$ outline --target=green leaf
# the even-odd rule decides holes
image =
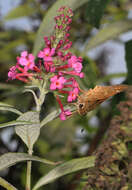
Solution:
[[[49,10],[45,16],[41,24],[37,33],[36,39],[34,44],[33,53],[36,56],[39,51],[44,45],[43,37],[46,36],[50,36],[53,32],[54,27],[55,23],[54,19],[55,15],[56,17],[57,11],[61,6],[67,6],[69,7],[74,11],[88,1],[90,0],[65,0],[67,1],[62,0],[58,0],[58,2],[57,0]]]
[[[19,115],[21,115],[23,113],[18,110],[14,108],[10,105],[0,102],[0,110],[5,111],[10,111],[15,113]]]
[[[25,153],[5,153],[7,154],[2,154],[4,155],[0,156],[0,171],[5,169],[13,165],[14,165],[19,162],[26,161],[30,160],[35,161],[41,162],[45,164],[52,165],[56,165],[56,163],[42,158],[35,156],[30,155]]]
[[[84,51],[86,52],[91,49],[97,46],[106,41],[114,38],[125,32],[126,32],[132,29],[132,21],[125,19],[127,20],[123,20],[116,22],[115,22],[106,26],[102,29],[93,37],[89,40],[87,45],[86,46]]]
[[[7,45],[3,47],[3,50],[8,51],[8,52],[12,50],[12,49],[16,49],[17,46],[24,44],[25,46],[25,39],[23,38],[19,38],[21,39],[18,39],[10,41],[10,43],[6,44]],[[0,51],[0,56],[2,54]]]
[[[18,190],[16,188],[4,179],[0,177],[0,186],[1,186],[8,190]]]
[[[49,122],[55,119],[59,116],[60,112],[59,108],[58,110],[56,110],[47,115],[41,122],[40,125],[40,127],[42,127],[48,123]],[[71,111],[75,111],[75,108],[69,107],[70,106],[65,106],[64,109],[65,111],[67,109]]]
[[[71,160],[71,161],[66,162],[58,166],[52,170],[46,175],[41,178],[40,179],[34,187],[33,190],[35,190],[41,187],[42,186],[47,184],[55,180],[60,177],[65,176],[63,175],[74,173],[72,172],[80,171],[80,170],[89,168],[94,167],[95,163],[95,158],[94,156],[90,156],[88,157],[80,158]]]
[[[0,83],[0,89],[4,90],[3,89],[9,90],[13,90],[18,88],[18,86],[10,84],[2,83]]]
[[[32,7],[27,4],[22,4],[24,5],[18,5],[20,6],[16,7],[9,12],[4,18],[5,20],[9,20],[18,18],[26,16],[30,16],[30,15],[35,13],[36,12],[35,8]]]
[[[3,128],[11,126],[24,125],[26,127],[28,125],[34,124],[32,123],[34,122],[24,121],[20,121],[16,120],[18,121],[15,120],[13,121],[0,124],[0,128]]]
[[[21,115],[22,113],[18,110],[14,108],[8,107],[4,107],[0,106],[0,110],[3,111],[8,111],[18,114],[16,115]]]
[[[56,111],[56,110],[52,112],[45,117],[41,122],[40,126],[43,127],[44,125],[58,117],[59,113],[59,111]]]
[[[29,148],[32,150],[34,144],[38,138],[40,133],[40,129],[39,114],[38,112],[28,111],[30,112],[27,112],[23,114],[19,117],[18,118],[17,120],[22,121],[29,121],[35,124],[28,125],[26,126],[27,125],[16,126],[15,129],[16,133],[23,141],[27,146]]]
[[[86,18],[90,24],[98,28],[100,24],[100,21],[102,17],[107,4],[111,1],[109,0],[90,0],[87,4],[86,14]]]
[[[12,107],[12,105],[1,102],[0,103],[0,107]]]
[[[125,56],[127,69],[128,71],[127,76],[127,80],[128,84],[132,84],[132,40],[131,40],[126,43],[125,44]]]
[[[117,78],[126,77],[127,75],[127,73],[111,73],[113,74],[109,74],[103,77],[102,77],[99,79],[98,80],[96,83],[97,85],[103,82],[104,84],[104,82],[108,82],[112,79]]]

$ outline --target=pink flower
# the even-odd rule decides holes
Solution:
[[[51,48],[51,39],[50,41],[46,35],[44,38],[44,39],[46,46],[46,47]],[[52,38],[54,36],[49,37]]]
[[[79,62],[77,62],[72,65],[72,66],[77,73],[80,73],[82,69],[82,64]]]
[[[16,66],[12,66],[9,71],[8,74],[9,81],[10,80],[12,80],[16,78],[17,71],[16,70]]]
[[[66,120],[66,117],[71,115],[72,114],[71,111],[67,110],[63,111],[62,111],[59,116],[61,120]]]
[[[31,80],[34,74],[35,73],[29,72],[27,71],[29,70],[33,70],[35,71],[34,67],[35,69],[35,67],[38,68],[35,65],[34,60],[34,56],[32,54],[28,54],[28,52],[26,51],[24,51],[22,52],[20,57],[17,57],[17,61],[16,66],[11,67],[8,73],[8,77],[10,80],[17,79],[27,83],[30,79]]]
[[[79,92],[78,88],[74,88],[71,92],[70,90],[67,100],[68,102],[72,102],[72,101],[76,100],[77,96]]]
[[[78,85],[77,81],[73,78],[72,84],[74,88],[78,87]]]
[[[49,72],[53,72],[51,73],[55,72],[56,69],[54,65],[53,67],[54,63],[51,61],[47,62],[44,62],[44,66],[46,71]]]
[[[82,69],[82,65],[81,61],[80,63],[81,59],[76,57],[77,56],[70,56],[72,57],[68,60],[68,64],[70,68],[71,67],[78,73],[80,73]]]
[[[65,50],[69,49],[70,47],[71,49],[72,43],[73,42],[70,42],[66,44],[63,48]]]
[[[78,83],[77,82],[74,78],[75,77],[70,77],[72,78],[67,79],[67,82],[71,82],[72,84],[72,88],[74,88],[78,87]]]
[[[44,65],[44,66],[47,72],[49,72],[51,67],[53,64],[53,62],[52,61],[46,62],[45,60]]]
[[[70,59],[68,61],[69,66],[72,67],[72,66],[76,61],[77,63],[77,57],[73,55],[72,55]]]
[[[59,116],[61,120],[66,120],[66,117],[71,115],[72,114],[70,110],[66,109],[68,110],[64,110],[63,104],[62,104],[60,99],[58,95],[56,96],[57,102],[58,102],[60,106],[61,112]]]
[[[46,61],[52,61],[52,57],[55,53],[55,48],[49,49],[51,48],[44,48],[42,52],[41,50],[38,55],[39,58],[43,58],[45,62]]]
[[[17,79],[27,83],[28,82],[28,78],[30,78],[31,79],[33,75],[34,74],[26,72],[23,68],[22,68],[17,65],[18,66],[15,66],[11,67],[8,73],[8,79],[11,80]]]
[[[80,78],[84,78],[84,73],[82,71],[79,76]]]
[[[38,54],[38,61],[35,65],[35,58],[31,53],[30,55],[27,51],[23,51],[19,57],[17,57],[17,62],[15,66],[10,68],[8,74],[8,78],[14,80],[12,79],[17,79],[26,83],[34,81],[34,79],[40,80],[44,80],[47,76],[51,77],[50,80],[50,90],[56,90],[56,94],[66,94],[68,103],[76,100],[80,90],[79,86],[76,80],[76,76],[82,78],[85,76],[82,72],[82,58],[76,56],[68,50],[72,46],[72,42],[69,40],[70,32],[69,34],[71,20],[72,14],[73,16],[72,10],[65,6],[59,9],[58,16],[55,17],[55,31],[52,36],[44,37],[45,44],[45,48],[42,49]],[[61,102],[60,98],[56,95],[57,102],[58,102],[61,110],[60,117],[61,120],[66,120],[66,118],[72,114],[69,109],[64,110],[63,104]]]
[[[50,88],[51,90],[62,89],[64,85],[64,84],[66,81],[67,80],[63,77],[59,77],[56,75],[50,79],[51,83]]]
[[[50,72],[54,73],[56,69],[53,65],[50,69]]]
[[[30,70],[34,70],[33,69],[35,65],[34,61],[35,57],[31,54],[27,54],[29,53],[27,51],[23,51],[21,54],[21,57],[17,57],[17,64],[20,65],[24,66],[24,70],[26,71],[30,69]]]
[[[84,73],[83,72],[79,73],[78,73],[74,71],[63,71],[58,73],[62,75],[64,74],[76,76],[80,76],[78,77],[82,78],[84,77]]]

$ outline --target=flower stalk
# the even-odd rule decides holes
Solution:
[[[26,182],[26,190],[31,190],[31,173],[32,161],[27,161],[27,169]],[[30,155],[32,155],[33,151],[31,146],[29,146],[28,153]]]

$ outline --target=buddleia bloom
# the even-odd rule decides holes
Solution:
[[[49,85],[49,90],[56,94],[56,99],[59,105],[61,110],[60,117],[61,120],[65,120],[71,114],[70,110],[64,110],[64,108],[61,100],[60,95],[67,95],[67,103],[75,101],[80,91],[75,77],[83,78],[84,76],[82,71],[83,67],[82,62],[82,58],[77,56],[70,52],[70,49],[73,43],[69,39],[70,33],[69,35],[70,26],[72,19],[73,13],[70,8],[63,6],[58,11],[58,15],[54,18],[56,23],[54,30],[53,35],[49,37],[45,36],[44,38],[45,46],[43,49],[38,52],[37,58],[35,63],[35,58],[32,54],[25,51],[21,53],[20,57],[17,57],[17,61],[15,66],[11,67],[8,73],[8,79],[11,80],[17,79],[22,81],[26,83],[30,83],[35,79],[44,80],[44,78],[48,76],[50,84]]]

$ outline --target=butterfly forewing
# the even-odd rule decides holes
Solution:
[[[80,115],[84,115],[88,112],[94,109],[95,107],[103,102],[110,97],[127,89],[128,87],[128,85],[114,85],[112,86],[97,86],[93,89],[87,90],[89,91],[84,91],[84,93],[83,93],[78,97],[77,106],[77,110]]]

